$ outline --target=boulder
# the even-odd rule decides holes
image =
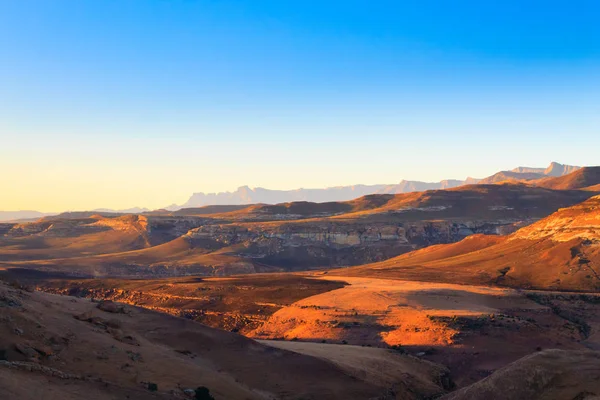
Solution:
[[[103,311],[111,313],[125,313],[125,311],[124,306],[118,304],[112,301],[108,300],[104,301],[102,301],[98,304],[97,308]]]

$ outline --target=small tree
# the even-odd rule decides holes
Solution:
[[[195,390],[195,399],[198,400],[215,400],[214,398],[210,393],[209,389],[203,386],[201,386],[196,389]]]

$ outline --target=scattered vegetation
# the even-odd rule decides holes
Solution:
[[[389,346],[389,349],[399,353],[401,354],[405,354],[407,353],[405,349],[404,349],[402,345],[398,344],[397,345],[393,345]]]
[[[198,400],[215,400],[213,396],[210,393],[209,389],[203,386],[201,386],[195,389],[195,399]]]
[[[594,304],[600,303],[600,297],[596,296],[588,295],[549,295],[537,293],[528,293],[526,296],[531,300],[541,305],[549,307],[552,311],[555,314],[561,318],[573,324],[577,329],[584,339],[588,338],[591,332],[591,327],[585,320],[585,319],[571,311],[562,309],[559,305],[555,304],[554,301],[569,301],[580,300]]]

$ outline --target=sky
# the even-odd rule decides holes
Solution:
[[[434,181],[449,178],[482,177],[521,165],[544,166],[553,161],[577,165],[600,165],[600,2],[578,0],[433,1],[191,0],[0,0],[0,210],[32,209],[47,212],[101,208],[158,207],[184,203],[192,193],[233,190],[242,185],[275,189],[312,188],[356,184],[395,183],[403,179]]]

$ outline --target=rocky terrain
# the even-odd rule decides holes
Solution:
[[[6,322],[0,329],[0,383],[14,398],[75,398],[89,392],[89,398],[194,398],[203,386],[215,398],[437,398],[494,398],[503,385],[514,385],[518,396],[558,399],[568,395],[582,400],[599,393],[595,384],[585,384],[567,370],[575,363],[581,363],[585,380],[594,380],[600,369],[592,350],[600,350],[600,269],[600,198],[593,189],[598,183],[595,168],[583,168],[564,176],[523,182],[471,185],[437,191],[372,195],[345,202],[203,207],[173,212],[162,210],[144,214],[70,213],[27,223],[0,224],[0,277],[13,284],[0,286],[0,317]],[[256,366],[269,364],[268,372]],[[266,372],[274,379],[261,379]]]
[[[275,205],[254,205],[242,208],[219,206],[173,212],[163,211],[139,215],[127,215],[76,213],[44,218],[36,222],[4,224],[0,225],[0,268],[32,268],[84,276],[114,276],[157,277],[195,274],[220,276],[228,274],[303,270],[327,267],[343,267],[383,261],[417,249],[436,244],[453,243],[474,234],[505,235],[548,215],[557,209],[581,202],[595,193],[588,190],[556,190],[521,184],[498,184],[465,186],[452,189],[392,195],[371,195],[347,202],[317,203],[298,202]]]
[[[549,216],[508,236],[491,240],[487,237],[479,235],[470,236],[457,244],[433,246],[379,263],[343,270],[344,275],[391,277],[399,277],[403,279],[432,280],[436,281],[501,285],[514,287],[584,291],[596,291],[600,289],[600,277],[598,273],[600,262],[600,238],[598,228],[600,217],[600,196],[596,196],[580,204],[560,210]],[[340,273],[333,270],[332,274]]]

